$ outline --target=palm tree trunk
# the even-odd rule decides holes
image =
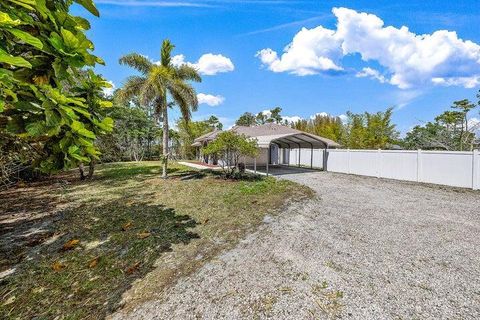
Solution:
[[[162,178],[167,178],[167,172],[168,152],[168,143],[169,139],[168,136],[169,132],[168,123],[168,108],[166,104],[166,102],[163,108],[163,169]]]

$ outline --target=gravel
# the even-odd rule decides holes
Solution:
[[[286,175],[284,177],[309,186],[318,192],[318,198],[305,202],[288,205],[280,215],[264,219],[264,224],[254,233],[249,235],[235,248],[223,254],[206,265],[190,277],[181,279],[165,292],[162,300],[148,302],[127,313],[116,313],[113,319],[253,319],[257,318],[294,319],[328,319],[332,318],[359,319],[480,319],[480,193],[466,190],[322,172]]]

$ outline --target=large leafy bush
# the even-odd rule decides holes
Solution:
[[[94,144],[96,134],[112,130],[113,120],[104,116],[102,109],[110,106],[109,102],[102,99],[102,89],[110,86],[108,82],[87,69],[104,62],[93,54],[94,45],[86,36],[84,32],[91,27],[86,19],[68,14],[73,1],[69,0],[1,0],[0,5],[0,135],[14,135],[36,149],[40,156],[34,162],[43,171],[47,172],[74,166],[81,162],[88,163],[100,155]],[[98,16],[98,12],[91,0],[75,0],[93,14]]]

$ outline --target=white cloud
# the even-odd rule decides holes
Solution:
[[[202,55],[196,63],[186,62],[184,55],[176,55],[172,57],[172,64],[178,66],[183,64],[187,64],[197,69],[201,74],[206,75],[215,75],[219,73],[229,72],[234,70],[234,65],[230,59],[220,54],[207,53],[207,54]]]
[[[373,69],[369,67],[365,67],[361,70],[363,71],[358,72],[355,76],[360,78],[365,77],[372,78],[370,79],[375,79],[382,83],[388,82],[388,80],[377,70]]]
[[[223,96],[217,95],[213,95],[201,93],[197,94],[198,103],[201,104],[206,104],[210,106],[217,106],[221,104],[225,101],[225,98]]]
[[[352,54],[359,54],[363,61],[375,61],[385,69],[386,76],[371,68],[365,68],[356,76],[365,76],[406,89],[427,84],[461,86],[469,88],[480,85],[480,45],[473,42],[460,39],[455,32],[439,30],[429,34],[417,35],[404,26],[398,28],[391,26],[384,26],[384,22],[378,17],[372,14],[361,13],[345,8],[335,8],[331,10],[337,19],[337,26],[336,30],[327,29],[321,26],[311,29],[304,28],[296,34],[281,56],[271,49],[260,50],[257,55],[265,66],[273,72],[288,72],[302,76],[328,72],[337,72],[343,70],[339,62],[344,56]]]
[[[325,112],[318,112],[320,113],[316,113],[310,116],[310,119],[314,120],[317,116],[324,117],[330,116],[329,115],[329,114]]]
[[[480,119],[475,117],[468,119],[468,127],[470,131],[476,132],[480,134]]]
[[[297,122],[303,119],[299,116],[282,116],[282,121],[288,121],[289,123],[293,122]]]
[[[104,95],[109,97],[112,96],[116,88],[116,87],[113,81],[106,81],[112,86],[109,88],[103,88],[103,93]]]
[[[480,83],[480,75],[478,76],[466,77],[462,77],[444,78],[440,77],[436,78],[432,78],[432,82],[435,84],[443,85],[448,86],[462,86],[466,88],[473,88],[479,85]]]

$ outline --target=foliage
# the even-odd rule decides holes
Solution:
[[[233,178],[238,169],[238,167],[241,157],[255,157],[258,153],[258,145],[256,140],[248,139],[245,135],[240,135],[232,131],[226,131],[219,134],[216,139],[203,148],[203,153],[206,155],[214,155],[220,160],[219,162],[226,178]]]
[[[110,109],[108,115],[115,120],[115,127],[112,132],[99,138],[97,144],[102,153],[101,157],[102,161],[108,162],[121,161],[140,161],[145,158],[150,159],[153,154],[157,154],[156,150],[160,144],[161,130],[156,123],[136,101],[132,101],[127,104],[114,99],[113,108]]]
[[[282,108],[276,107],[270,110],[260,112],[256,115],[249,112],[244,113],[236,120],[235,124],[239,126],[247,126],[260,125],[268,123],[278,123],[276,124],[286,123],[281,116]]]
[[[163,123],[162,127],[163,131],[163,156],[164,162],[163,173],[163,177],[167,177],[167,164],[169,152],[168,123],[168,109],[176,105],[180,110],[183,118],[188,122],[191,117],[191,111],[196,111],[198,106],[197,96],[195,90],[187,81],[193,81],[200,82],[201,78],[197,70],[189,65],[184,64],[180,66],[176,66],[171,63],[171,56],[174,46],[168,39],[163,41],[160,52],[161,59],[159,64],[154,63],[144,56],[140,54],[134,53],[123,56],[120,60],[121,64],[130,66],[142,74],[138,76],[130,76],[127,80],[124,86],[120,91],[120,96],[127,102],[136,96],[144,106],[153,106],[154,114],[158,119],[162,118]]]
[[[469,125],[469,121],[468,116],[469,112],[475,109],[476,105],[467,99],[454,101],[451,109],[444,112],[435,118],[433,122],[428,122],[422,126],[418,125],[408,132],[403,142],[406,149],[432,149],[455,150],[472,150],[478,142],[477,141],[475,132],[479,129],[479,124]]]
[[[291,123],[291,126],[296,129],[310,133],[327,138],[337,142],[343,141],[345,134],[345,129],[343,125],[342,120],[338,117],[328,116],[317,114],[315,118],[307,120],[303,119],[296,122]]]
[[[256,120],[257,124],[273,123],[277,123],[278,124],[282,122],[282,118],[281,114],[282,108],[278,107],[276,107],[267,112],[259,112],[256,117]]]
[[[177,126],[178,130],[179,140],[181,148],[180,153],[181,157],[185,159],[193,159],[195,155],[195,148],[191,146],[195,139],[201,136],[214,130],[221,130],[223,127],[223,125],[216,116],[212,116],[206,120],[200,121],[190,121],[188,122],[183,119],[179,119],[177,122]]]
[[[35,164],[42,170],[47,172],[71,167],[98,157],[99,153],[93,144],[96,134],[111,130],[113,123],[112,119],[103,116],[101,110],[110,105],[97,94],[103,89],[110,86],[104,79],[90,71],[82,72],[81,69],[104,63],[101,59],[91,54],[93,43],[85,37],[85,33],[90,27],[88,21],[83,18],[70,15],[68,10],[73,1],[47,0],[7,0],[0,3],[0,136],[12,134],[35,148],[39,156]],[[76,0],[93,14],[98,16],[98,12],[91,0]]]
[[[240,126],[252,126],[256,124],[256,119],[255,115],[249,112],[245,112],[236,120],[235,125]]]

